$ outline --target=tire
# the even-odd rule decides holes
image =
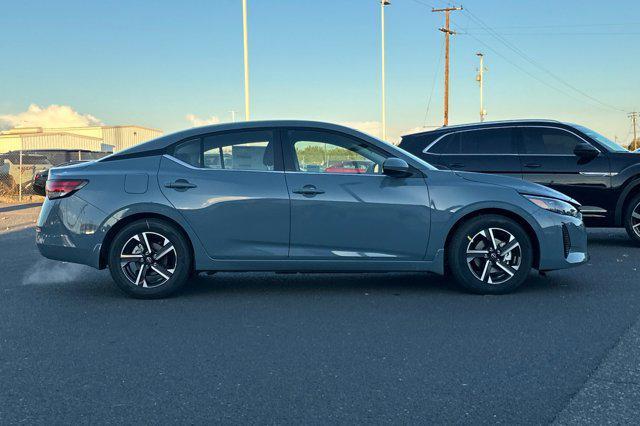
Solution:
[[[159,219],[143,219],[131,223],[122,228],[115,236],[109,248],[108,257],[109,270],[114,281],[118,288],[130,296],[143,299],[152,299],[168,297],[173,294],[186,284],[191,273],[192,257],[190,247],[186,239],[181,232],[172,225]],[[148,247],[152,248],[150,253]]]
[[[640,245],[640,194],[635,195],[628,204],[626,209],[624,213],[623,222],[628,235],[635,244]],[[633,217],[634,212],[639,216],[636,218]]]
[[[500,215],[483,215],[471,219],[463,223],[454,233],[447,248],[448,263],[450,272],[459,284],[468,291],[479,294],[504,294],[514,291],[527,279],[533,263],[533,247],[529,237],[524,229],[518,223],[511,219]],[[493,234],[495,245],[491,242]]]

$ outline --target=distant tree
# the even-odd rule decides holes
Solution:
[[[364,160],[364,157],[352,151],[339,147],[326,148],[322,145],[314,144],[297,151],[297,154],[300,164],[312,164],[327,167],[337,162],[352,160]]]

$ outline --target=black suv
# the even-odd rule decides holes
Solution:
[[[568,195],[582,204],[581,210],[587,226],[625,227],[630,237],[640,245],[640,154],[631,152],[596,132],[580,125],[544,120],[523,120],[517,121],[489,122],[445,127],[435,130],[403,136],[400,147],[437,167],[458,170],[509,175],[545,185]]]

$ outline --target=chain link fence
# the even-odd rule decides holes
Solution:
[[[39,200],[43,198],[49,168],[93,160],[107,156],[109,152],[58,150],[19,150],[0,153],[0,202],[22,202]]]

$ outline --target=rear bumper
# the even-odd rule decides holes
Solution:
[[[582,219],[573,217],[560,215],[555,213],[543,211],[536,214],[536,218],[541,226],[542,230],[542,234],[539,239],[540,247],[539,270],[550,270],[563,269],[581,265],[587,262],[589,258],[587,246],[587,233]]]
[[[96,235],[100,225],[106,216],[102,211],[75,195],[66,198],[55,200],[46,199],[41,210],[36,229],[36,246],[42,255],[50,259],[88,265],[94,267],[99,267],[99,247],[96,243]]]

